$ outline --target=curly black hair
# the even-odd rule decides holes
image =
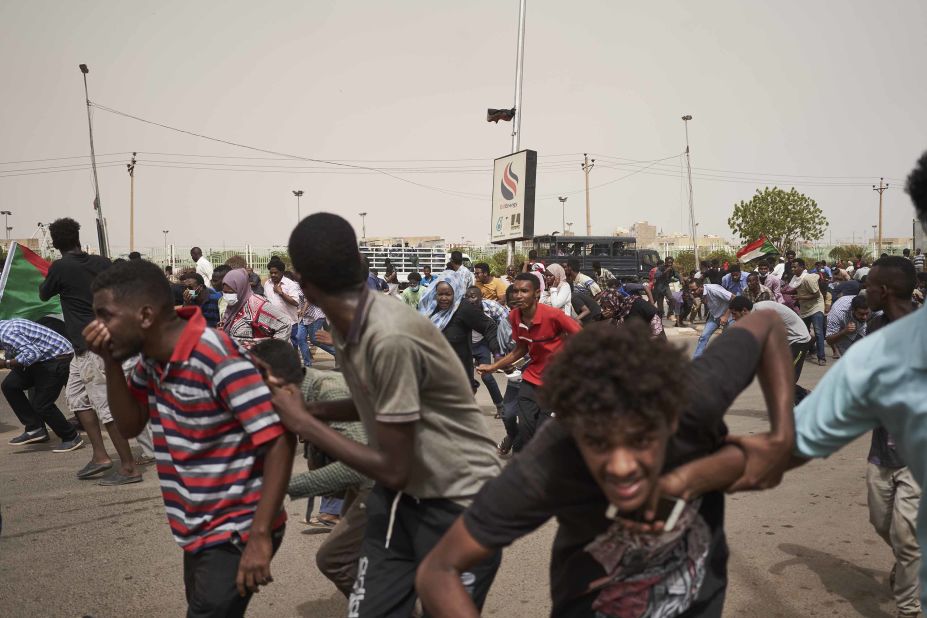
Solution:
[[[80,225],[76,220],[66,217],[55,220],[48,226],[48,230],[51,237],[53,246],[60,251],[69,251],[76,248],[80,248],[80,240],[79,235]]]
[[[911,198],[917,212],[917,215],[922,225],[927,227],[927,152],[922,154],[915,167],[907,178],[906,191]]]
[[[618,422],[631,419],[642,423],[650,430],[673,422],[691,394],[687,391],[685,381],[689,373],[689,362],[683,350],[660,340],[652,340],[648,325],[632,321],[618,326],[603,322],[589,326],[570,338],[545,371],[541,397],[545,405],[556,412],[556,418],[584,435],[600,439],[613,433]]]

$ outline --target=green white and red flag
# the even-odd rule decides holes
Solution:
[[[50,264],[36,253],[13,241],[9,248],[0,278],[0,319],[22,318],[36,321],[47,316],[61,317],[62,313],[61,305],[57,296],[48,301],[40,300],[38,290],[48,271]]]
[[[758,258],[773,254],[777,254],[778,252],[775,246],[768,240],[764,237],[760,237],[759,239],[747,245],[738,251],[736,255],[739,261],[746,263]]]

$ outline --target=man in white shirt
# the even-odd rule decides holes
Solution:
[[[285,316],[291,325],[291,342],[296,349],[300,350],[300,342],[298,333],[299,319],[298,311],[302,294],[299,284],[283,275],[286,267],[282,260],[277,256],[273,256],[268,263],[269,278],[264,284],[264,294],[268,301],[276,308],[280,310],[281,315]]]
[[[735,320],[740,320],[751,311],[775,311],[782,320],[786,328],[786,336],[792,355],[796,384],[800,377],[811,336],[807,327],[803,321],[793,310],[782,304],[772,301],[762,301],[753,303],[743,296],[731,301],[730,306],[731,314]]]
[[[201,275],[204,281],[211,281],[214,268],[211,262],[204,256],[200,247],[193,247],[190,252],[192,258],[195,263],[195,267],[196,273]]]

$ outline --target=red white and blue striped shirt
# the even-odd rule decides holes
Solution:
[[[262,492],[263,466],[268,443],[283,434],[284,430],[272,406],[270,392],[244,350],[222,332],[207,328],[202,314],[193,307],[178,308],[178,315],[188,322],[168,363],[161,363],[143,355],[128,378],[130,391],[139,402],[148,405],[159,478],[170,527],[177,543],[186,551],[195,552],[239,538],[245,542]],[[277,529],[285,523],[286,513],[281,509],[272,528]]]

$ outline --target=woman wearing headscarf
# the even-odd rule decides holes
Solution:
[[[545,280],[547,287],[546,292],[542,293],[541,302],[560,310],[570,317],[574,317],[572,306],[572,288],[566,277],[565,269],[558,264],[554,263],[547,266],[545,274]]]
[[[222,294],[227,303],[225,312],[220,321],[220,327],[237,343],[246,349],[248,349],[263,339],[272,338],[289,342],[291,327],[289,319],[285,316],[266,299],[253,293],[249,283],[249,277],[246,269],[240,268],[228,272],[222,280]]]
[[[463,302],[467,288],[467,279],[462,271],[445,270],[438,278],[435,284],[429,287],[421,299],[419,305],[419,312],[428,317],[445,336],[459,359],[474,391],[479,387],[473,376],[471,333],[475,331],[482,335],[494,356],[500,353],[497,337],[497,327],[495,321],[484,314],[480,308],[469,303]]]

